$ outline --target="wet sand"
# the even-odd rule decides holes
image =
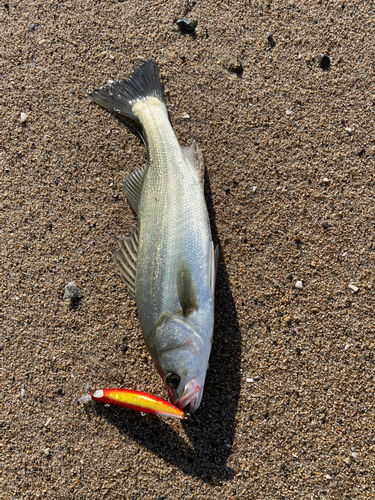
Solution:
[[[0,499],[10,499],[277,499],[375,499],[374,350],[375,346],[374,293],[374,30],[375,14],[369,2],[244,2],[143,2],[130,0],[99,2],[8,1],[0,7],[2,101],[0,247],[1,288]],[[119,279],[108,252],[116,246],[115,237],[129,233],[137,222],[120,188],[124,177],[147,161],[144,145],[118,119],[89,100],[88,91],[113,79],[125,78],[137,62],[153,56],[158,62],[171,120],[181,144],[200,143],[206,166],[205,190],[215,242],[220,246],[214,341],[202,406],[190,420],[181,422],[98,405],[79,405],[75,402],[90,388],[126,387],[168,397],[144,345],[134,303]],[[74,308],[63,298],[65,285],[75,280],[84,296]],[[194,34],[183,34],[174,22],[184,15],[198,23]],[[317,61],[320,53],[329,55],[331,66],[323,70]]]

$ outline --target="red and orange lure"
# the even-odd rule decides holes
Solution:
[[[88,394],[80,398],[78,401],[82,403],[93,400],[115,405],[135,410],[156,415],[167,416],[181,419],[185,419],[185,414],[183,411],[172,404],[160,398],[143,392],[125,389],[106,389],[93,391]]]

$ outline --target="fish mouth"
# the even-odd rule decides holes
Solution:
[[[186,384],[184,391],[180,398],[176,403],[177,406],[182,409],[188,407],[188,412],[193,413],[197,409],[200,403],[202,395],[201,388],[194,379],[190,381],[190,382]]]

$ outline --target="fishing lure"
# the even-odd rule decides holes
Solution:
[[[183,411],[172,404],[158,397],[139,391],[124,389],[105,389],[93,391],[77,400],[82,403],[83,403],[93,400],[109,404],[113,404],[118,406],[156,415],[167,416],[181,419],[185,419],[185,414]]]

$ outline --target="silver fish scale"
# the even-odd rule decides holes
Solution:
[[[208,215],[196,167],[185,158],[170,124],[165,106],[159,100],[159,105],[148,105],[143,101],[141,111],[136,114],[143,127],[147,141],[149,162],[143,185],[138,215],[139,225],[139,242],[137,260],[136,289],[136,298],[139,316],[146,342],[161,315],[166,311],[172,314],[181,309],[177,286],[177,275],[179,263],[184,260],[192,271],[197,292],[199,312],[193,323],[205,333],[207,321],[212,322],[213,302],[210,289],[211,257],[211,239]],[[207,334],[211,334],[209,328]]]

